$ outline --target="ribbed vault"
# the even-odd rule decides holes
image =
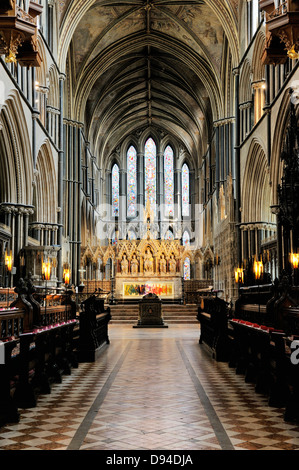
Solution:
[[[66,2],[61,18],[60,67],[72,69],[72,81],[69,99],[70,118],[84,123],[92,151],[99,160],[110,153],[128,135],[146,127],[154,126],[181,141],[190,155],[195,159],[204,154],[211,135],[214,121],[222,118],[225,109],[222,70],[228,56],[222,52],[229,50],[229,58],[236,62],[237,38],[234,13],[230,1],[202,0],[187,1],[183,0],[107,0]]]

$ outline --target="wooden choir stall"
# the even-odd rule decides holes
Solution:
[[[267,396],[269,405],[284,409],[284,420],[299,422],[299,274],[299,155],[298,151],[299,135],[295,107],[290,101],[290,119],[281,156],[283,164],[283,173],[277,196],[278,204],[272,208],[277,218],[277,244],[278,278],[272,279],[264,269],[263,253],[255,253],[251,259],[243,260],[241,268],[236,269],[236,281],[239,291],[239,295],[232,308],[220,309],[215,295],[204,293],[202,305],[199,309],[198,318],[201,324],[201,343],[207,344],[213,352],[215,359],[227,361],[230,368],[234,368],[237,374],[243,375],[246,382],[254,384],[255,392]]]
[[[61,383],[63,376],[71,374],[72,368],[77,368],[80,362],[89,362],[95,360],[97,351],[105,344],[109,344],[108,329],[108,324],[111,318],[109,308],[105,310],[104,303],[99,293],[95,293],[78,303],[72,289],[66,288],[46,288],[42,286],[34,286],[30,276],[25,279],[20,279],[16,288],[10,293],[9,302],[5,298],[0,309],[0,426],[10,422],[18,422],[20,418],[19,408],[35,408],[39,394],[50,394],[52,383]]]

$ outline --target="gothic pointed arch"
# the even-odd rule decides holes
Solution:
[[[252,67],[250,62],[247,58],[243,64],[241,73],[240,78],[240,104],[244,104],[252,100],[252,84],[251,86],[252,78]]]
[[[48,74],[48,79],[49,89],[47,102],[48,106],[49,106],[55,109],[59,109],[59,76],[57,68],[54,64],[50,66]]]
[[[36,221],[42,223],[57,224],[57,180],[55,166],[53,156],[49,142],[48,140],[41,147],[38,153],[37,157],[35,178],[36,196],[36,206],[35,210],[36,216]]]
[[[243,182],[242,195],[242,222],[245,223],[252,222],[252,223],[264,221],[265,222],[271,222],[273,217],[270,207],[272,203],[268,164],[265,152],[260,143],[256,140],[254,140],[251,145],[245,170]]]
[[[32,159],[32,153],[26,119],[24,113],[22,103],[19,94],[13,89],[8,95],[8,97],[2,107],[0,115],[0,120],[2,124],[2,129],[0,132],[1,145],[0,150],[2,152],[1,159],[5,168],[4,171],[7,177],[4,181],[5,187],[3,195],[4,202],[13,202],[27,205],[31,205],[32,199],[33,162]]]
[[[262,55],[264,50],[266,37],[264,31],[260,30],[257,34],[255,42],[254,49],[252,55],[252,62],[253,78],[253,82],[264,81],[265,79],[265,66],[261,60]]]
[[[273,139],[270,167],[270,180],[272,184],[272,204],[277,206],[278,200],[277,188],[281,181],[283,170],[283,163],[281,160],[281,154],[286,133],[287,128],[289,123],[290,113],[290,93],[292,92],[291,83],[289,88],[287,89],[281,98],[280,111],[275,120],[274,124],[276,131],[274,134]]]

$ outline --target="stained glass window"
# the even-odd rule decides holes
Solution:
[[[174,240],[174,235],[172,231],[173,230],[168,229],[166,233],[164,238],[166,239],[164,240]]]
[[[184,164],[182,168],[182,215],[184,216],[188,216],[190,215],[189,210],[190,210],[189,206],[190,202],[189,197],[189,169],[187,164]]]
[[[182,240],[183,244],[183,246],[188,246],[190,243],[190,237],[188,231],[185,231],[183,234]]]
[[[191,278],[190,258],[186,258],[184,262],[184,273],[183,271],[184,280],[190,280]]]
[[[115,231],[114,230],[111,236],[111,243],[113,246],[117,245],[118,239],[117,240],[117,235]]]
[[[137,238],[136,235],[136,234],[133,230],[129,230],[127,237],[128,240],[133,240]]]
[[[174,216],[174,172],[173,151],[170,146],[167,146],[164,153],[164,183],[165,205],[165,216]]]
[[[127,156],[127,217],[136,217],[136,211],[137,189],[137,153],[135,148],[132,146],[128,149]]]
[[[112,169],[112,215],[114,216],[118,216],[119,214],[119,168],[117,164],[114,164],[113,168]]]
[[[148,200],[149,199],[151,207],[155,214],[156,208],[156,145],[153,139],[149,138],[145,145],[145,198],[146,196],[145,203],[145,207]]]

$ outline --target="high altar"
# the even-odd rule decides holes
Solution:
[[[155,294],[162,299],[180,299],[182,295],[182,278],[181,269],[182,249],[179,240],[157,240],[149,238],[141,240],[123,240],[118,242],[118,248],[116,256],[115,295],[115,299],[127,300],[134,299],[140,299],[145,295],[150,293]]]
[[[182,298],[182,273],[181,265],[183,254],[186,248],[181,245],[179,240],[164,240],[158,239],[152,231],[153,214],[148,201],[145,220],[147,229],[145,237],[141,239],[125,240],[119,240],[115,248],[115,261],[116,267],[114,293],[115,300],[123,300],[142,299],[145,295],[154,294],[158,296],[161,300],[168,299],[174,300]]]

